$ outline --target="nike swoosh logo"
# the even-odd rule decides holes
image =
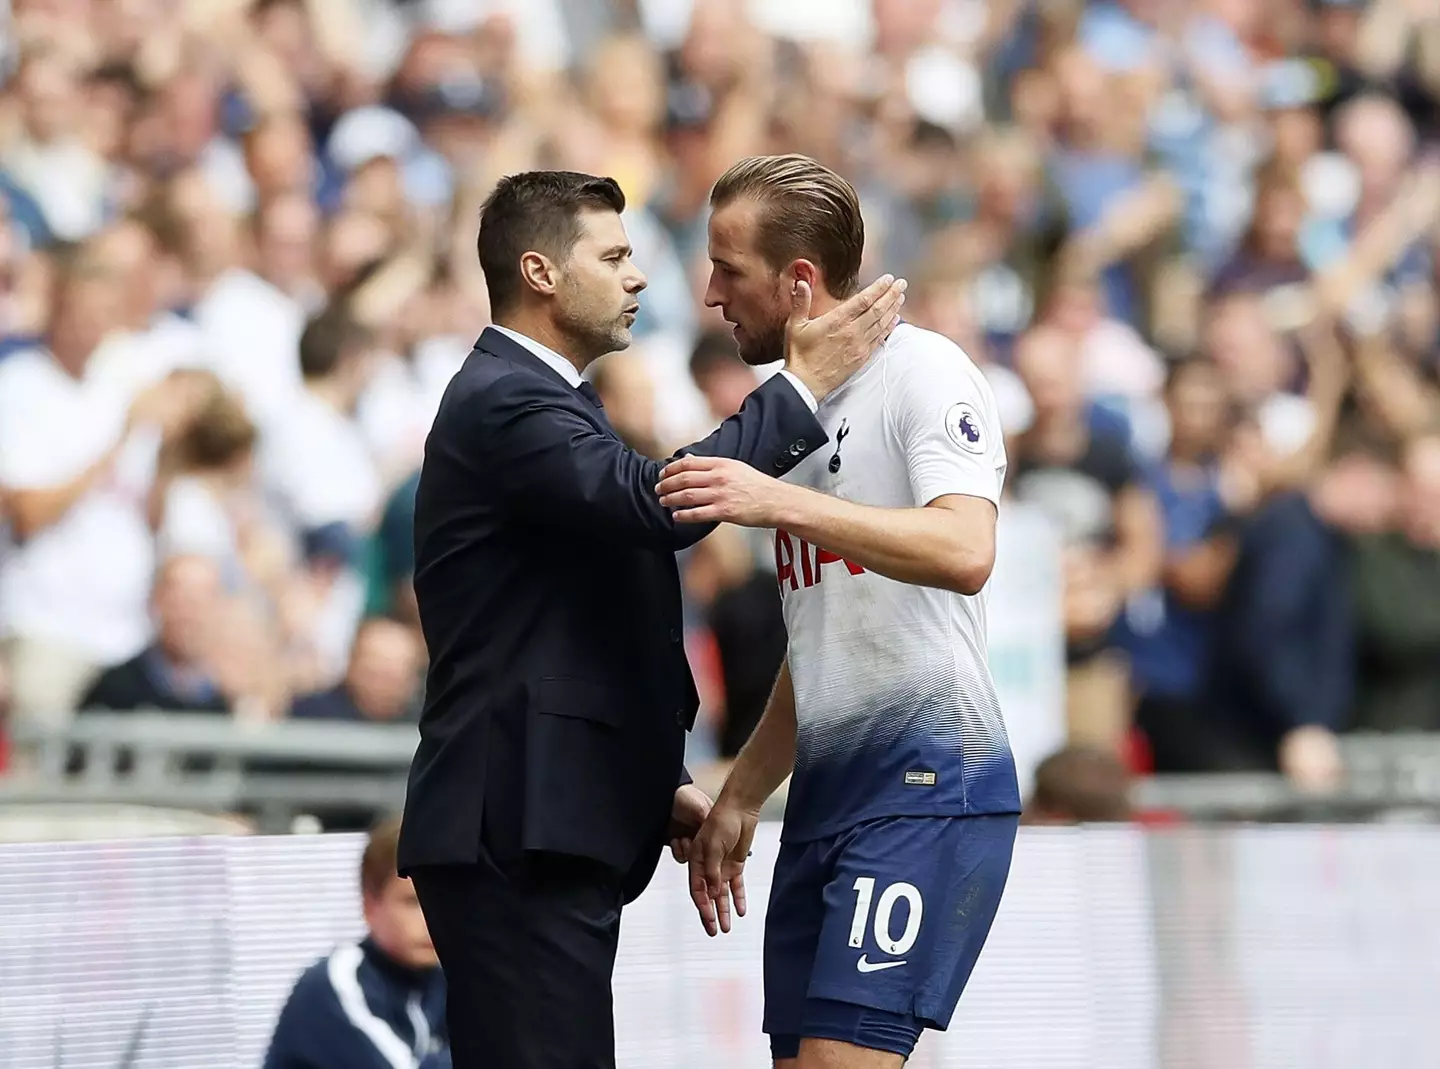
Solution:
[[[899,960],[873,963],[868,961],[866,955],[862,954],[855,966],[860,973],[868,973],[890,969],[906,964],[905,959]]]

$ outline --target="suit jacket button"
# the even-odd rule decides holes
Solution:
[[[786,466],[786,461],[784,455],[775,461],[774,468],[781,471],[785,470]]]
[[[795,444],[794,448],[799,451],[804,451],[807,447],[807,443],[804,439],[800,439]]]
[[[682,637],[680,631],[676,629],[670,629],[670,640],[674,643],[679,643]]]

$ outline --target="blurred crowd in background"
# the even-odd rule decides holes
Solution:
[[[1440,304],[1440,156],[1432,156],[1440,81],[1440,6],[1433,0],[362,0],[9,0],[0,88],[0,618],[4,700],[10,720],[63,721],[76,709],[181,708],[251,718],[397,719],[415,716],[425,665],[410,585],[412,500],[425,437],[443,389],[489,317],[474,247],[479,205],[499,175],[542,166],[614,175],[628,194],[626,225],[649,283],[632,350],[603,359],[594,375],[611,420],[633,446],[659,459],[735,411],[756,381],[715,310],[704,307],[706,196],[718,175],[742,155],[805,152],[852,179],[866,204],[868,278],[892,270],[910,279],[906,317],[956,340],[992,379],[1008,438],[1010,499],[1048,510],[1062,533],[1070,739],[1120,753],[1137,771],[1279,769],[1313,787],[1338,776],[1336,732],[1440,729]],[[723,528],[684,557],[693,651],[718,752],[732,755],[757,719],[786,642],[767,539]]]

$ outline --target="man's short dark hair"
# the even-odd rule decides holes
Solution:
[[[323,379],[334,373],[345,359],[366,345],[370,334],[341,307],[332,305],[309,320],[302,333],[299,344],[299,363],[302,377],[307,380]]]
[[[734,368],[750,370],[739,355],[733,335],[730,331],[711,328],[701,333],[693,348],[689,363],[689,369],[692,379],[698,382],[710,375]]]
[[[579,213],[586,210],[609,210],[620,214],[625,208],[625,196],[613,178],[566,171],[531,171],[503,177],[483,204],[477,244],[480,265],[485,275],[493,315],[502,315],[514,309],[521,294],[520,258],[528,251],[537,251],[560,263],[567,259],[580,235]]]

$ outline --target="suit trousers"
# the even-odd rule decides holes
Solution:
[[[621,873],[586,858],[532,852],[499,864],[483,848],[474,865],[419,866],[409,872],[447,982],[447,1021],[454,1069],[611,1069],[615,1067],[612,983],[622,902]]]

